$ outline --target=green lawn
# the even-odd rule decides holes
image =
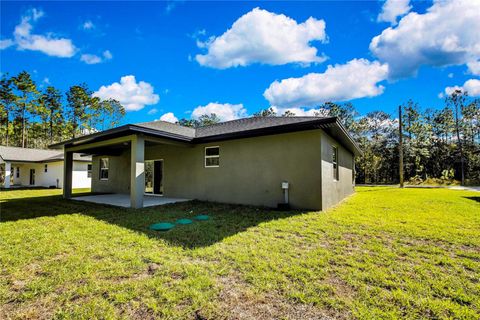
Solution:
[[[256,208],[193,202],[139,210],[122,209],[79,202],[62,200],[58,190],[31,190],[2,191],[0,195],[0,318],[148,319],[152,318],[183,319],[273,319],[357,318],[361,319],[432,318],[479,319],[480,312],[480,193],[441,189],[398,189],[386,187],[364,187],[337,207],[325,212],[293,212],[283,213]],[[179,227],[165,233],[147,230],[151,223],[202,214],[210,214],[212,220]]]

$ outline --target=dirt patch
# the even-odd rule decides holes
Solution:
[[[320,309],[312,305],[295,303],[284,299],[284,298],[274,293],[270,293],[262,295],[255,294],[249,289],[249,285],[235,276],[226,276],[219,279],[220,284],[222,288],[220,293],[219,300],[221,303],[219,310],[228,310],[220,316],[224,319],[232,320],[255,319],[259,320],[268,319],[277,319],[328,320],[342,318],[341,316],[332,315],[330,312]],[[201,312],[197,312],[196,319],[204,319]]]
[[[46,319],[51,319],[53,316],[53,311],[50,307],[46,302],[41,300],[39,300],[32,302],[27,303],[29,304],[25,304],[7,303],[0,306],[0,319],[10,320],[11,319],[39,319],[37,320]]]

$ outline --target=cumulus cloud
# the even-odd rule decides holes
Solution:
[[[154,93],[154,89],[152,85],[146,82],[142,81],[137,82],[134,75],[129,75],[121,77],[120,82],[115,82],[110,85],[100,87],[98,91],[94,92],[93,96],[98,97],[103,100],[111,98],[118,100],[123,105],[127,111],[134,111],[141,110],[146,105],[150,105],[158,103],[160,96]]]
[[[207,49],[207,54],[198,54],[195,58],[200,65],[222,69],[239,66],[245,66],[255,63],[278,65],[290,63],[298,63],[302,64],[319,63],[326,60],[324,55],[317,55],[317,49],[309,44],[313,41],[326,42],[325,21],[311,17],[303,23],[298,23],[293,19],[282,14],[276,14],[259,8],[255,8],[241,17],[233,23],[232,27],[220,36],[209,38],[206,42],[197,41],[197,47]]]
[[[162,115],[159,120],[169,122],[174,123],[178,122],[178,118],[171,112],[169,112]]]
[[[478,75],[480,76],[480,60],[476,60],[478,61],[474,61],[467,63],[467,65],[468,69],[471,74]]]
[[[390,72],[389,77],[393,79],[403,78],[414,75],[422,65],[440,66],[459,65],[478,60],[480,56],[480,8],[480,0],[449,0],[447,1],[435,1],[425,14],[419,14],[415,12],[411,12],[402,18],[397,26],[387,28],[379,35],[373,38],[370,44],[370,50],[380,61],[388,63]]]
[[[97,55],[93,54],[82,54],[80,58],[80,60],[86,63],[87,64],[96,64],[104,62],[113,58],[113,56],[109,50],[107,50],[103,52],[101,57]]]
[[[199,106],[193,110],[192,114],[192,118],[197,119],[203,115],[209,115],[213,113],[219,117],[221,121],[227,121],[242,118],[248,116],[247,111],[242,104],[236,104],[224,103],[212,102],[204,106]]]
[[[456,90],[459,90],[463,92],[468,92],[469,95],[475,97],[479,97],[480,95],[480,80],[478,79],[469,79],[471,80],[467,80],[462,86],[445,87],[445,92],[448,96]]]
[[[345,64],[329,65],[324,73],[311,73],[299,78],[290,78],[273,82],[268,89],[265,90],[264,97],[273,105],[282,108],[307,107],[313,107],[328,101],[345,101],[357,98],[370,97],[376,96],[383,93],[385,87],[377,84],[386,79],[388,72],[388,66],[375,61],[371,62],[365,59],[354,59]]]
[[[382,7],[382,10],[378,16],[376,21],[383,22],[388,22],[393,25],[397,25],[397,18],[402,16],[408,13],[412,8],[409,4],[410,0],[386,0]]]
[[[1,45],[2,49],[15,44],[18,50],[24,50],[39,51],[51,56],[66,58],[71,57],[75,54],[76,48],[70,39],[56,37],[51,34],[42,35],[36,34],[32,34],[34,23],[44,15],[43,11],[35,9],[30,9],[25,15],[21,17],[21,22],[15,27],[13,35],[14,36],[13,40],[8,39]]]

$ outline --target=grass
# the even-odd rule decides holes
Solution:
[[[338,206],[325,212],[277,212],[258,208],[193,202],[136,210],[124,209],[79,202],[62,200],[58,190],[22,190],[1,192],[0,201],[0,318],[111,319],[145,319],[154,318],[177,319],[315,319],[322,318],[395,319],[399,318],[462,319],[478,319],[480,315],[480,193],[442,189],[399,189],[387,187],[357,187],[357,193]],[[148,230],[150,223],[194,216],[201,213],[210,214],[211,220],[177,227],[168,232],[160,233]]]

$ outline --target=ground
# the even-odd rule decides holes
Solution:
[[[259,208],[193,202],[136,210],[117,208],[60,199],[58,190],[30,190],[2,191],[0,197],[0,318],[111,319],[115,318],[218,319],[330,319],[356,318],[360,319],[431,318],[480,319],[480,193],[462,190],[432,189],[399,189],[391,187],[362,187],[352,196],[336,207],[324,212],[277,212]],[[149,231],[148,225],[160,221],[171,221],[199,214],[209,214],[212,220],[177,227],[165,233]]]

